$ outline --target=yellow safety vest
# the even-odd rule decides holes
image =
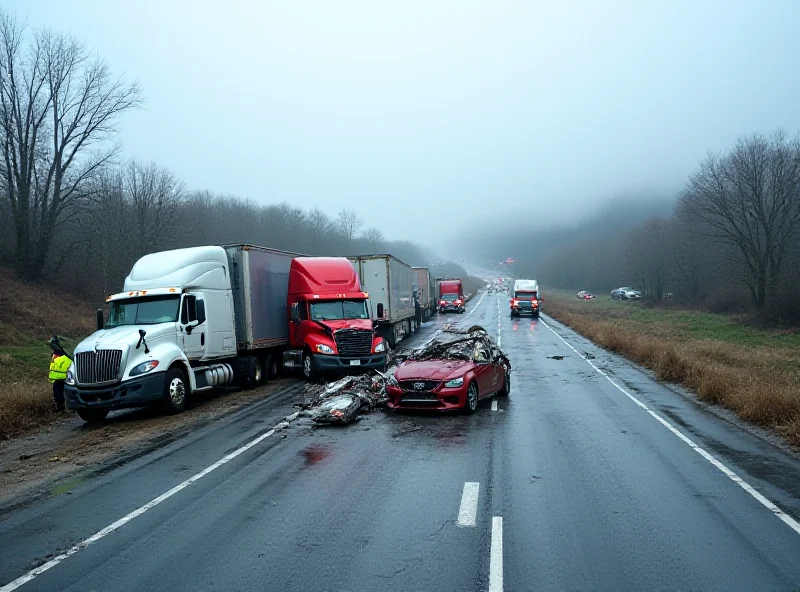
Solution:
[[[57,380],[66,380],[67,372],[71,364],[71,360],[67,356],[63,355],[52,360],[50,364],[49,377],[50,382],[53,382]]]

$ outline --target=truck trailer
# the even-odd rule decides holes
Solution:
[[[420,305],[421,311],[422,322],[426,322],[432,318],[436,308],[436,301],[434,291],[433,277],[430,273],[429,269],[422,267],[412,267],[415,274],[414,288]]]
[[[332,320],[300,318],[310,300],[343,310],[336,322],[362,331],[371,325],[369,316],[343,303],[355,300],[366,308],[366,299],[343,289],[334,293],[322,291],[289,293],[293,279],[306,275],[317,258],[301,258],[303,264],[295,263],[298,254],[250,245],[233,245],[196,247],[150,254],[138,259],[124,283],[124,291],[107,297],[108,319],[98,310],[98,330],[78,344],[65,383],[66,404],[86,421],[101,421],[110,410],[159,404],[172,414],[183,410],[189,395],[220,386],[235,384],[252,387],[277,374],[281,361],[287,366],[306,357],[311,361],[309,378],[320,368],[330,368],[332,364],[315,363],[314,356],[330,356],[338,369],[353,366],[380,367],[386,364],[385,341],[369,330],[370,352],[362,345],[355,349],[344,334],[338,335]],[[311,276],[293,285],[325,285],[324,270],[333,264],[329,261],[318,264]],[[345,258],[338,259],[338,268],[351,266]]]
[[[394,348],[401,340],[412,333],[415,311],[413,290],[414,282],[414,271],[410,266],[387,254],[348,257],[359,275],[361,285],[369,298],[373,318],[376,322],[377,334],[387,340],[390,347]]]

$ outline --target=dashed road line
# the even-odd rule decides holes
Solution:
[[[490,556],[489,581],[489,592],[503,592],[503,517],[495,516],[492,521],[492,526]]]
[[[297,418],[300,412],[298,411],[288,416],[282,421],[266,432],[225,456],[208,467],[159,496],[70,548],[66,551],[54,557],[42,565],[32,570],[0,588],[0,592],[12,592],[52,568],[79,551],[100,540],[149,510],[158,505],[213,471],[234,459],[289,425],[291,421]]]
[[[575,353],[615,387],[695,451],[774,514],[798,534],[800,534],[800,523],[783,511],[715,457],[697,444],[661,416],[650,409],[647,405],[631,394],[614,380],[607,373],[597,366],[583,354],[576,349],[557,332],[544,321],[539,321],[570,348]]]
[[[498,403],[497,399],[493,399],[492,402],[491,407],[491,411],[498,411]]]
[[[479,482],[466,482],[464,485],[457,523],[458,526],[467,527],[476,527],[477,510],[479,495]]]

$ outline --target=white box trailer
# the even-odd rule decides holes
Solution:
[[[378,324],[378,333],[384,337],[393,349],[405,336],[412,334],[415,309],[413,294],[415,273],[411,266],[388,254],[355,256],[347,257],[353,264],[359,276],[362,288],[368,294],[373,318]]]
[[[436,296],[434,293],[434,284],[432,276],[429,269],[422,267],[412,267],[415,274],[415,287],[417,291],[422,314],[422,321],[426,322],[432,317],[436,309]]]

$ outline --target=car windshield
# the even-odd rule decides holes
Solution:
[[[313,302],[310,307],[311,320],[333,320],[356,319],[366,319],[370,318],[366,300],[335,300],[333,301],[325,301]]]
[[[449,293],[447,294],[443,294],[441,297],[442,300],[449,301],[454,301],[458,299],[458,295],[456,294]]]
[[[516,291],[514,297],[515,299],[522,300],[531,300],[537,298],[537,292],[533,291],[534,292],[528,291]]]
[[[178,318],[180,299],[180,295],[168,295],[112,301],[108,321],[104,327],[108,329],[124,325],[147,325],[171,322],[176,322]]]

